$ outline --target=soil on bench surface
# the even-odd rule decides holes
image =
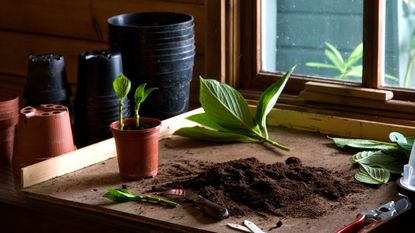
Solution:
[[[348,194],[362,191],[362,185],[354,181],[352,177],[348,177],[337,172],[333,172],[321,167],[309,167],[302,165],[301,160],[295,157],[286,158],[285,163],[279,162],[272,164],[265,164],[252,157],[245,159],[235,160],[223,163],[211,164],[201,163],[199,167],[193,163],[184,164],[171,170],[172,182],[154,186],[153,191],[161,191],[172,188],[183,188],[191,190],[215,202],[227,207],[231,216],[241,217],[252,213],[263,215],[270,214],[283,217],[297,217],[316,218],[323,215],[343,202]],[[181,179],[183,172],[190,176],[185,179]],[[197,171],[191,176],[193,170]]]

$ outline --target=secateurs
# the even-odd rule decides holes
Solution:
[[[362,233],[367,232],[374,227],[389,218],[398,214],[404,210],[409,209],[411,205],[410,201],[405,196],[401,196],[397,201],[391,201],[376,208],[376,209],[364,211],[358,214],[353,222],[345,226],[336,233]]]

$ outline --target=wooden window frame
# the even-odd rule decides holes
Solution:
[[[356,118],[408,125],[415,125],[415,102],[415,91],[381,86],[381,81],[383,62],[383,36],[384,26],[382,21],[384,16],[385,0],[364,0],[363,34],[364,52],[363,63],[364,67],[362,84],[312,78],[302,76],[292,75],[284,90],[284,95],[280,97],[279,103],[280,107]],[[279,78],[281,74],[262,72],[260,61],[261,54],[260,9],[261,0],[248,1],[228,0],[212,0],[207,2],[206,12],[207,20],[217,20],[216,28],[221,28],[220,36],[216,36],[217,42],[207,39],[206,52],[206,73],[236,88],[248,98],[253,100],[258,99],[260,93]],[[355,88],[363,87],[372,89],[393,91],[394,99],[384,103],[380,102],[377,109],[369,109],[363,106],[347,106],[323,103],[308,103],[297,97],[304,88],[307,81],[317,81],[324,83],[339,84]],[[395,106],[408,112],[394,112]],[[221,44],[212,50],[211,43]]]

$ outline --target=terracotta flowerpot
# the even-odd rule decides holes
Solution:
[[[141,124],[145,123],[154,125],[154,127],[136,130],[119,130],[119,123],[118,121],[111,123],[110,128],[115,140],[119,169],[121,177],[128,180],[138,180],[143,178],[156,176],[158,171],[158,138],[161,125],[161,121],[154,118],[147,118],[141,117],[140,122]],[[125,127],[129,125],[135,125],[135,118],[129,118],[124,120]]]
[[[15,127],[18,122],[18,111],[19,99],[18,94],[5,90],[1,89],[0,92],[0,165],[5,165],[10,163],[13,155],[13,148],[15,132]]]
[[[72,132],[68,108],[62,105],[46,104],[36,108],[30,107],[26,107],[20,110],[19,125],[17,129],[15,144],[14,148],[15,152],[13,159],[13,165],[15,168],[19,168],[48,159],[55,156],[70,152],[76,149],[73,140]]]

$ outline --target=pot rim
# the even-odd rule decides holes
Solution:
[[[134,134],[138,132],[143,133],[148,133],[148,132],[160,129],[161,125],[162,125],[162,121],[156,118],[148,117],[140,117],[140,123],[145,122],[152,122],[156,124],[156,126],[144,129],[124,130],[121,131],[118,127],[119,123],[119,120],[115,121],[110,124],[110,130],[118,133],[125,134]],[[135,118],[125,118],[127,119],[123,119],[123,121],[125,125],[130,124],[134,124],[135,120]]]

